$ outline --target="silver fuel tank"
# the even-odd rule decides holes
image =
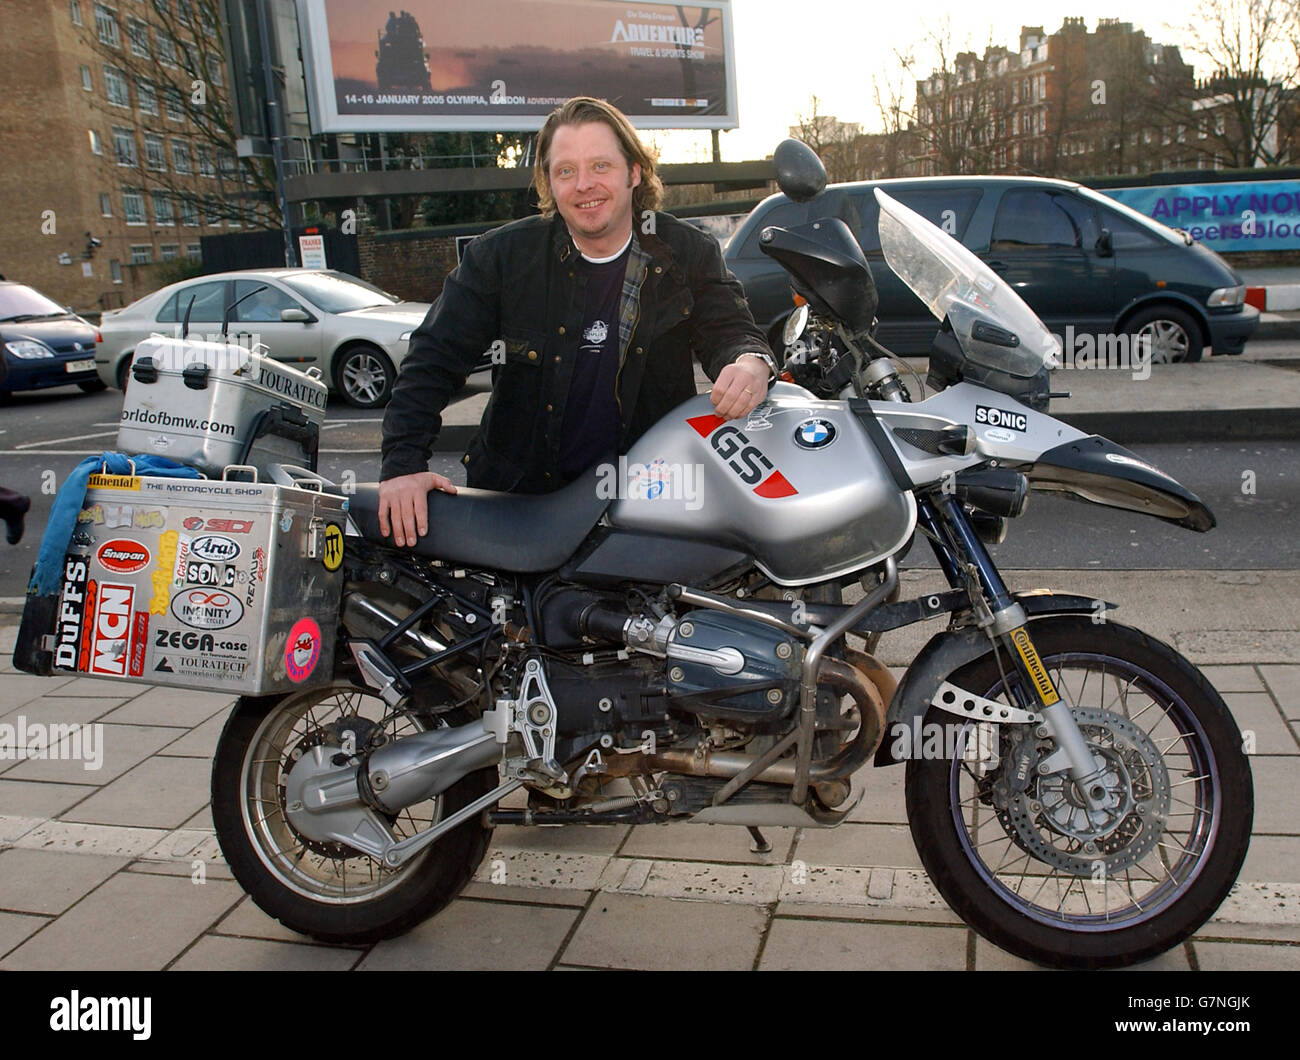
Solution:
[[[844,402],[817,400],[797,385],[777,383],[765,403],[746,418],[726,422],[715,415],[708,396],[699,396],[677,407],[637,441],[619,466],[616,493],[612,472],[601,487],[617,498],[608,511],[609,521],[616,527],[729,546],[752,554],[759,568],[778,584],[796,586],[859,570],[892,555],[909,541],[917,520],[913,495],[898,488],[864,428]]]

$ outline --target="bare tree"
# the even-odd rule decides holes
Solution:
[[[834,116],[820,113],[820,100],[814,94],[810,100],[810,112],[797,117],[797,137],[814,150],[822,160],[830,182],[842,182],[860,179],[869,171],[869,144],[859,124],[838,121]]]
[[[81,37],[102,61],[106,92],[95,104],[108,122],[139,127],[147,138],[129,182],[146,193],[162,192],[179,208],[199,210],[207,223],[231,220],[254,227],[280,228],[273,170],[269,159],[237,156],[235,118],[226,83],[227,69],[217,0],[154,0],[133,10],[122,4],[108,19],[87,19]]]
[[[901,74],[897,80],[883,79],[878,75],[872,76],[873,96],[883,131],[876,137],[878,169],[873,167],[872,175],[888,178],[902,176],[911,160],[908,146],[915,139],[909,129],[909,112],[906,106],[906,72],[912,65],[910,54],[897,52]]]

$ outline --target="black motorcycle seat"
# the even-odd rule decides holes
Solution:
[[[433,490],[428,494],[428,533],[419,539],[412,551],[422,556],[517,573],[541,572],[556,569],[572,556],[602,516],[610,501],[598,492],[598,471],[594,468],[558,491],[537,495],[503,493],[460,487],[455,495]],[[392,538],[381,535],[378,518],[379,492],[377,483],[358,484],[350,498],[349,511],[360,533],[369,540],[392,546]]]

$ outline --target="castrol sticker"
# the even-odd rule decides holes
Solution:
[[[151,557],[149,549],[139,542],[129,539],[120,538],[107,541],[97,549],[96,558],[99,565],[110,572],[118,574],[128,574],[137,572],[143,569],[149,564]]]
[[[317,623],[309,617],[302,617],[291,627],[285,649],[285,662],[286,674],[291,682],[300,683],[308,678],[314,670],[319,659],[321,648],[321,632]]]
[[[194,587],[176,594],[171,604],[171,614],[185,625],[195,629],[216,630],[235,625],[243,616],[244,609],[242,604],[233,592],[207,587]]]

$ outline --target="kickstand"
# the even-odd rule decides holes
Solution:
[[[751,852],[759,854],[766,854],[772,852],[772,847],[767,841],[759,828],[755,826],[748,826],[747,829],[751,837]]]

